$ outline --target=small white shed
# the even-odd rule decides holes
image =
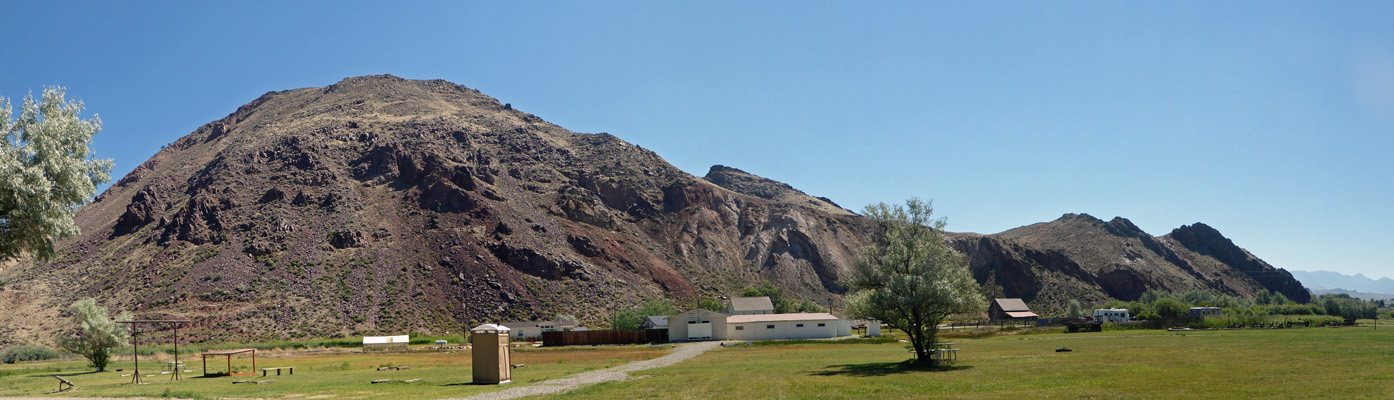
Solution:
[[[367,336],[363,337],[362,345],[364,351],[406,351],[410,340],[408,335],[395,335],[393,336]]]

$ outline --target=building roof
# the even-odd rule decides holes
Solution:
[[[510,328],[501,324],[493,324],[485,323],[471,329],[471,332],[482,331],[498,331],[496,332],[510,331]]]
[[[503,322],[498,324],[512,329],[535,328],[539,327],[539,325],[545,324],[552,325],[556,327],[572,327],[577,326],[577,323],[570,321],[562,320],[564,321],[519,321]]]
[[[1008,311],[1004,313],[1006,313],[1009,317],[1014,318],[1036,318],[1040,317],[1036,314],[1028,311]]]
[[[660,316],[647,316],[647,324],[654,326],[664,326],[668,325],[669,316],[665,315]]]
[[[820,321],[837,320],[838,318],[828,313],[789,313],[785,314],[765,314],[729,316],[727,319],[727,324],[738,323],[784,322],[797,321]]]
[[[674,317],[685,316],[691,314],[701,313],[704,314],[710,314],[718,316],[726,317],[727,314],[720,312],[714,311],[698,308],[686,311],[676,314],[669,316],[669,321]]]
[[[1028,306],[1019,298],[998,298],[993,300],[999,308],[1005,312],[1015,312],[1019,311],[1024,312],[1031,312]]]
[[[761,311],[773,311],[774,307],[769,297],[762,296],[760,297],[734,297],[729,300],[729,309],[734,312]]]

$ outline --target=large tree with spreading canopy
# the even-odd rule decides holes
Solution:
[[[880,203],[868,206],[863,213],[875,223],[874,239],[865,249],[846,279],[847,286],[854,291],[847,300],[849,314],[859,318],[875,319],[902,329],[909,337],[909,346],[916,355],[916,363],[932,365],[935,361],[931,354],[937,341],[938,325],[952,315],[974,315],[982,313],[988,307],[979,286],[972,278],[962,256],[949,247],[943,235],[944,219],[932,219],[933,205],[912,197],[904,206]]]

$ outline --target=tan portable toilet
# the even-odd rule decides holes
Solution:
[[[473,384],[505,384],[511,382],[511,374],[509,334],[510,329],[504,326],[486,323],[472,329],[471,332]]]
[[[881,336],[881,325],[879,321],[871,320],[867,322],[867,337],[876,337]]]

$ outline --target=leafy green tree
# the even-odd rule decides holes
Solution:
[[[989,271],[987,276],[982,284],[982,289],[983,295],[986,301],[990,302],[994,299],[999,298],[1007,298],[1004,288],[998,283],[995,271]]]
[[[106,308],[98,306],[93,298],[85,298],[74,303],[68,308],[76,329],[70,335],[59,338],[58,343],[60,348],[79,355],[89,360],[91,366],[101,372],[109,364],[112,350],[122,347],[127,341],[129,332],[111,319]],[[117,317],[118,320],[131,320],[130,313],[124,312]]]
[[[1328,294],[1318,297],[1320,303],[1325,309],[1327,315],[1335,316],[1339,316],[1350,321],[1363,318],[1368,319],[1374,318],[1378,313],[1376,305],[1372,302],[1352,297],[1347,294]]]
[[[793,308],[793,312],[812,313],[820,313],[827,312],[828,309],[810,300],[804,300],[799,302],[797,306]]]
[[[718,300],[714,298],[706,297],[698,301],[697,308],[717,312],[722,312],[725,308],[725,304]]]
[[[771,281],[763,281],[759,287],[747,287],[742,290],[741,297],[768,297],[775,308],[774,313],[787,313],[794,312],[798,305],[796,302],[792,304],[784,298],[782,289],[776,286]]]
[[[1151,305],[1152,310],[1161,317],[1172,318],[1189,315],[1189,307],[1177,299],[1169,298],[1162,298],[1153,302]]]
[[[617,311],[612,314],[611,319],[611,329],[621,330],[638,329],[643,323],[648,316],[663,315],[671,315],[675,314],[679,311],[669,302],[660,300],[653,300],[645,303],[640,307]]]
[[[53,239],[75,236],[80,232],[72,220],[76,208],[94,197],[97,185],[108,180],[112,164],[110,160],[93,158],[89,143],[102,124],[98,116],[83,121],[79,116],[84,107],[82,101],[65,101],[65,88],[55,87],[43,90],[42,99],[36,102],[30,94],[24,98],[19,118],[12,120],[12,105],[8,99],[0,98],[0,180],[0,261],[14,259],[28,252],[44,261],[53,257]]]
[[[1081,303],[1077,300],[1071,299],[1067,307],[1067,317],[1072,318],[1080,318],[1083,314],[1082,307]]]
[[[567,321],[571,322],[575,324],[579,324],[579,320],[574,316],[566,314],[556,314],[554,320],[558,322]]]
[[[860,260],[855,264],[846,278],[853,292],[847,299],[849,314],[855,317],[879,320],[902,329],[907,335],[918,364],[931,365],[936,361],[930,356],[937,342],[938,325],[951,316],[981,314],[987,307],[979,286],[972,278],[963,257],[948,246],[943,234],[944,219],[932,219],[933,205],[912,197],[904,206],[881,203],[869,206],[863,211],[875,224],[873,242],[863,250]]]
[[[771,282],[767,281],[763,281],[761,285],[757,287],[747,287],[741,290],[741,296],[746,297],[769,297],[772,304],[775,308],[774,313],[780,313],[819,312],[826,312],[828,309],[809,300],[803,300],[787,298],[784,295],[782,289],[776,286]],[[720,308],[712,311],[721,311],[726,307],[723,303]]]
[[[1262,289],[1257,292],[1255,296],[1254,303],[1258,305],[1265,305],[1282,304],[1280,303],[1276,303],[1272,292],[1266,289]]]

